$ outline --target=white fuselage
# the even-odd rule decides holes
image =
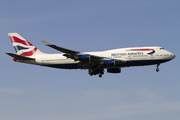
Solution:
[[[104,66],[104,68],[113,67],[111,68],[120,67],[139,66],[149,65],[158,64],[169,61],[170,60],[174,58],[175,56],[174,54],[160,47],[135,47],[131,48],[126,48],[116,49],[98,52],[85,52],[82,54],[90,54],[95,56],[99,56],[108,59],[122,60],[126,62],[122,64],[118,64],[114,66],[107,66],[109,67]],[[39,65],[53,67],[57,68],[72,69],[83,69],[83,67],[78,63],[81,61],[76,61],[72,59],[66,57],[61,54],[42,54],[40,55],[32,56],[35,57],[35,60],[27,60],[29,61],[18,60],[18,62],[22,62],[26,63]]]

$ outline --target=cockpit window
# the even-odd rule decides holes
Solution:
[[[164,50],[164,48],[160,48],[160,50]]]

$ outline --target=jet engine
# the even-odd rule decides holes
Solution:
[[[121,68],[108,68],[107,71],[109,73],[120,73],[121,72]]]
[[[115,66],[115,60],[105,60],[101,62],[102,65],[107,66]]]
[[[84,61],[90,61],[90,55],[86,54],[82,55],[77,55],[75,59],[77,60]]]

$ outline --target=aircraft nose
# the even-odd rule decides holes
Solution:
[[[175,53],[174,55],[173,53],[173,60],[176,56]]]
[[[176,55],[172,53],[170,56],[171,56],[171,59],[173,59],[177,56]]]

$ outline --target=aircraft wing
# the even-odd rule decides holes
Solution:
[[[26,57],[19,55],[11,53],[6,53],[6,54],[19,60],[35,60],[35,59],[27,57]]]
[[[61,47],[51,44],[43,40],[40,41],[45,45],[57,50],[62,52],[65,53],[63,56],[67,56],[65,57],[75,59],[75,56],[79,54],[84,54],[77,51],[75,51]],[[102,59],[102,57],[91,55],[89,56],[91,56],[91,60],[96,61],[100,61],[98,60]]]
[[[66,54],[64,54],[62,55],[68,58],[74,59],[76,62],[77,60],[80,61],[80,64],[87,69],[92,67],[93,66],[100,65],[102,61],[103,62],[105,60],[113,60],[117,63],[119,64],[127,62],[123,60],[117,60],[103,57],[99,56],[97,56],[89,54],[83,53],[76,51],[75,51],[61,47],[51,44],[43,40],[40,41],[45,45],[57,50],[62,52]],[[89,61],[87,60],[83,60],[86,59],[87,59],[88,57]]]
[[[45,45],[55,49],[64,53],[71,54],[75,54],[79,53],[79,52],[68,49],[54,45],[47,42],[43,40],[40,41]]]

